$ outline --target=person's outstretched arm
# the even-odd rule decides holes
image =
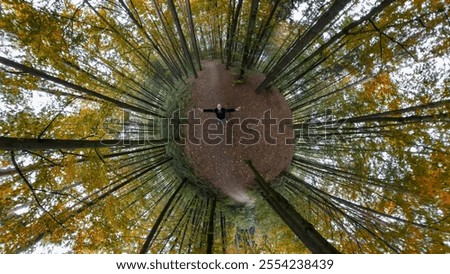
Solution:
[[[240,111],[241,107],[239,105],[239,107],[232,109],[226,109],[227,112],[231,112]]]
[[[203,112],[214,112],[214,109],[205,109],[199,108],[197,109]]]

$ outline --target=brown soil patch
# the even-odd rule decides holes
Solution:
[[[200,140],[193,143],[188,141],[183,148],[190,159],[194,169],[201,178],[208,181],[222,192],[238,202],[245,203],[252,202],[246,192],[247,188],[255,184],[254,175],[243,160],[250,159],[261,174],[267,181],[272,180],[289,167],[295,146],[286,144],[286,140],[293,138],[293,130],[286,126],[282,127],[287,133],[278,132],[280,131],[277,125],[263,126],[264,112],[271,110],[271,118],[278,119],[291,119],[291,111],[284,98],[279,92],[268,92],[258,95],[253,91],[265,77],[261,75],[249,75],[243,84],[234,84],[235,77],[230,70],[225,70],[225,65],[215,61],[202,61],[203,68],[197,79],[193,80],[191,90],[194,110],[189,113],[188,139],[195,136]],[[204,113],[195,108],[215,108],[219,103],[225,108],[234,108],[241,106],[241,111],[228,114],[228,122],[225,126],[216,122],[214,113]],[[276,144],[269,144],[264,136],[272,136]],[[258,142],[249,141],[257,135],[261,136]],[[240,119],[242,125],[234,125]],[[218,145],[210,143],[222,140]],[[194,125],[194,117],[199,118]],[[240,130],[244,126],[249,129]],[[201,123],[205,123],[202,127]]]

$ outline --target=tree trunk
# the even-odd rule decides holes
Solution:
[[[230,40],[231,28],[231,24],[233,16],[233,11],[235,7],[236,3],[236,0],[229,0],[228,2],[227,21],[226,35],[225,46],[225,54],[226,60],[230,49],[229,44]],[[225,64],[227,63],[225,60]]]
[[[183,180],[178,187],[173,193],[172,195],[158,217],[151,229],[142,247],[139,252],[140,254],[144,254],[148,252],[151,243],[156,233],[157,232],[162,221],[166,216],[165,216],[170,207],[172,207],[172,203],[178,194],[185,184],[187,179],[183,179]]]
[[[192,60],[192,57],[189,51],[187,43],[184,35],[182,29],[176,10],[173,0],[168,0],[167,2],[168,6],[173,18],[178,34],[180,41],[186,60],[191,68],[192,72],[193,73],[195,78],[199,78],[197,74],[196,69]]]
[[[249,57],[250,51],[252,47],[252,37],[255,29],[257,12],[258,12],[259,0],[252,0],[251,5],[249,18],[247,27],[247,31],[245,40],[244,45],[240,71],[238,78],[242,82],[244,77],[245,71],[246,66],[247,68],[247,64]]]
[[[83,87],[69,82],[65,80],[52,76],[44,72],[13,61],[0,56],[0,63],[5,65],[16,69],[29,74],[49,81],[77,91],[85,94],[113,104],[121,108],[136,112],[150,115],[158,117],[163,117],[158,114],[136,106],[125,103],[121,101],[104,95]]]
[[[281,0],[275,0],[275,2],[272,7],[271,11],[263,26],[260,29],[256,38],[256,40],[253,44],[253,46],[250,50],[250,56],[246,66],[248,70],[249,69],[255,61],[257,55],[259,56],[262,52],[264,48],[267,44],[267,39],[263,44],[263,39],[266,35],[267,32],[271,32],[269,27],[273,17],[274,16],[277,9]]]
[[[193,21],[190,3],[190,0],[186,0],[186,5],[188,20],[191,38],[193,47],[197,61],[199,68],[200,72],[202,70],[200,53],[199,50],[197,38],[195,32],[195,26]]]
[[[128,15],[132,21],[136,26],[142,33],[145,38],[149,41],[152,46],[159,55],[168,68],[172,71],[173,75],[178,79],[181,79],[181,75],[179,73],[176,68],[176,65],[171,63],[169,57],[164,54],[160,47],[150,36],[146,31],[144,28],[144,25],[142,25],[140,18],[136,18],[125,3],[124,4],[123,0],[118,0],[120,4],[125,10]]]
[[[245,162],[252,170],[256,176],[255,180],[261,189],[264,198],[274,210],[312,253],[325,254],[335,254],[340,252],[331,244],[314,228],[312,224],[302,217],[286,199],[280,194],[274,190],[272,188],[261,176],[249,160]]]
[[[222,247],[222,253],[225,254],[227,253],[227,241],[226,224],[226,218],[221,211],[220,216],[221,233]]]
[[[150,67],[152,72],[157,76],[160,72],[160,68],[156,67],[148,58],[148,57],[139,50],[136,46],[132,44],[130,40],[117,30],[117,28],[113,25],[105,18],[90,4],[88,0],[85,0],[85,2],[89,7],[103,22],[107,24],[111,31],[115,33],[131,48],[139,55],[140,59],[145,60],[146,64]],[[164,81],[170,86],[174,88],[175,88],[174,82],[170,78],[166,77],[161,77],[160,79]]]
[[[325,43],[323,44],[310,55],[304,59],[298,64],[287,72],[286,74],[290,74],[296,71],[308,62],[314,58],[319,55],[327,48],[332,44],[347,34],[353,29],[377,15],[381,12],[388,6],[394,2],[394,0],[385,0],[375,7],[366,15],[360,18],[360,19],[349,24],[331,38]]]
[[[236,34],[237,24],[240,13],[241,7],[242,9],[243,0],[238,0],[238,2],[235,10],[233,16],[229,38],[226,45],[227,49],[227,57],[226,68],[227,70],[231,66],[232,60],[232,55],[234,51],[233,50],[236,37]]]
[[[178,53],[178,48],[175,42],[173,41],[171,33],[167,27],[167,22],[162,14],[160,9],[158,5],[155,0],[153,0],[153,5],[156,12],[163,28],[165,34],[173,50],[173,54],[178,61],[182,70],[185,75],[189,75],[183,64],[183,61],[181,60],[181,56]],[[157,26],[155,23],[155,27]]]
[[[307,130],[312,124],[314,127],[314,129],[319,129],[328,130],[339,129],[342,125],[347,124],[376,122],[379,123],[390,123],[394,122],[398,124],[390,124],[395,125],[413,123],[423,123],[441,121],[448,121],[450,117],[450,113],[442,113],[434,115],[414,115],[402,117],[383,116],[383,113],[371,115],[356,117],[346,118],[342,119],[316,123],[315,122],[311,123],[296,124],[292,125],[292,128],[297,129],[302,129]],[[346,128],[341,128],[342,132]]]
[[[208,225],[207,240],[207,249],[206,253],[209,254],[213,254],[214,233],[214,231],[215,221],[214,223],[215,218],[216,202],[216,197],[213,197],[212,199],[212,203],[211,208],[209,221]]]
[[[0,150],[14,151],[17,150],[47,150],[54,149],[52,150],[67,149],[92,148],[111,147],[130,147],[150,145],[152,144],[157,145],[166,144],[168,140],[123,140],[119,139],[111,140],[71,140],[49,139],[18,138],[6,137],[0,137]]]
[[[336,0],[331,6],[317,21],[309,30],[300,37],[297,40],[291,48],[272,69],[267,75],[265,79],[256,89],[256,93],[261,93],[268,88],[273,81],[280,75],[298,55],[301,51],[305,49],[310,42],[318,35],[322,32],[322,31],[330,22],[334,20],[350,1],[351,0]]]

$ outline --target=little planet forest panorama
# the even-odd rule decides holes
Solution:
[[[450,2],[446,0],[325,0],[117,0],[0,0],[0,253],[196,253],[258,254],[361,253],[450,253]]]

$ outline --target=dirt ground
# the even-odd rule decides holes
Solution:
[[[279,127],[277,124],[281,119],[285,119],[283,123],[290,123],[291,112],[284,98],[280,93],[271,91],[258,95],[254,91],[258,84],[262,82],[265,76],[253,74],[247,76],[244,84],[235,84],[235,75],[218,61],[202,61],[203,70],[198,73],[199,77],[191,82],[191,89],[187,91],[192,93],[193,104],[192,109],[189,113],[188,126],[186,131],[188,142],[183,148],[190,159],[194,169],[201,178],[208,181],[222,192],[240,203],[252,203],[251,198],[246,194],[246,189],[254,184],[254,174],[243,161],[249,159],[264,178],[269,181],[275,178],[288,167],[292,159],[294,145],[285,143],[291,141],[293,137],[293,130],[286,126]],[[224,108],[236,108],[241,106],[241,110],[227,114],[228,121],[225,125],[217,121],[214,113],[202,112],[196,108],[214,108],[220,103]],[[270,116],[273,121],[268,120],[267,111],[270,111]]]

